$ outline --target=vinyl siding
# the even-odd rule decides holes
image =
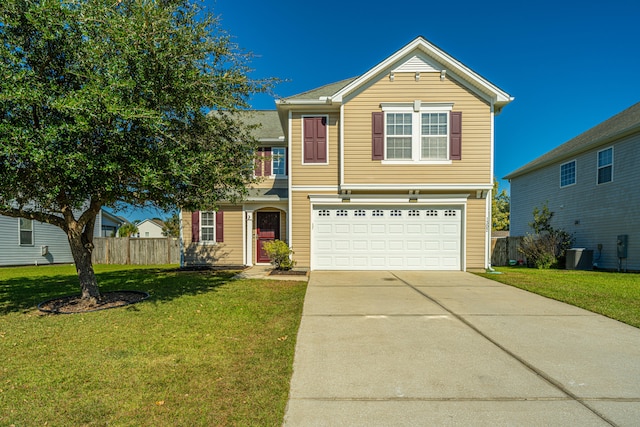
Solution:
[[[290,247],[294,252],[293,258],[296,263],[296,268],[306,268],[310,267],[310,236],[311,232],[310,217],[310,202],[308,198],[309,193],[305,192],[293,191],[291,195],[292,207],[291,217],[292,221],[291,228],[291,238]]]
[[[486,199],[480,199],[470,198],[467,202],[466,230],[464,230],[466,234],[466,266],[467,270],[484,270],[485,266],[486,239],[486,233],[485,233],[487,221],[486,206]]]
[[[554,164],[511,180],[511,235],[520,236],[532,232],[528,225],[533,219],[533,207],[541,207],[547,200],[550,211],[554,212],[552,225],[574,234],[576,239],[575,246],[594,250],[594,259],[601,268],[614,269],[618,267],[616,248],[617,235],[624,234],[629,235],[628,260],[622,266],[632,270],[640,270],[640,192],[637,187],[640,180],[640,171],[637,166],[640,162],[640,133],[611,144],[607,144],[578,155],[561,160]],[[597,151],[613,146],[613,182],[597,185]],[[576,159],[576,185],[560,188],[560,164]],[[602,256],[598,260],[597,244],[603,244]]]
[[[396,73],[393,82],[386,75],[345,103],[344,108],[344,171],[346,184],[402,184],[419,183],[448,184],[491,183],[491,110],[488,104],[449,77],[441,82],[439,73],[422,73],[419,81],[415,81],[415,73]],[[419,99],[423,103],[434,102],[453,103],[453,111],[462,111],[462,159],[451,164],[429,165],[391,165],[371,160],[371,112],[381,111],[380,103],[385,102],[412,102]]]
[[[184,253],[184,262],[186,266],[195,265],[209,265],[213,264],[243,266],[243,215],[242,208],[238,206],[227,205],[220,208],[224,213],[224,242],[204,244],[196,243],[192,243],[192,232],[191,227],[192,223],[191,212],[183,211],[182,218]]]
[[[34,242],[33,246],[21,246],[19,243],[19,219],[5,216],[0,216],[0,233],[3,237],[0,240],[0,265],[35,265],[61,263],[73,263],[73,258],[70,249],[66,234],[59,228],[50,224],[33,221],[33,236]],[[41,246],[48,246],[48,254],[44,256],[41,255]]]
[[[338,146],[339,136],[339,115],[337,112],[327,113],[312,113],[314,112],[300,113],[297,112],[292,115],[291,128],[291,158],[292,164],[291,185],[337,185],[339,177],[338,175],[339,167]],[[302,149],[303,145],[302,128],[303,116],[320,116],[325,115],[329,116],[327,128],[328,144],[328,164],[302,164]]]

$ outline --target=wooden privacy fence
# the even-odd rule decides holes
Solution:
[[[172,238],[131,238],[109,237],[95,237],[92,258],[94,264],[127,264],[142,265],[165,264],[175,264],[179,263],[180,257],[178,239]]]
[[[491,266],[504,266],[509,265],[509,261],[512,260],[518,261],[524,259],[524,255],[518,250],[522,243],[523,237],[519,236],[512,237],[492,238],[491,245]]]

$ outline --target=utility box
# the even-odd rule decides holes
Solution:
[[[41,256],[45,256],[48,255],[49,251],[48,250],[48,246],[44,245],[42,246],[41,247]]]
[[[589,250],[584,248],[572,248],[567,250],[566,255],[566,270],[593,270],[593,250]]]
[[[627,258],[628,236],[629,235],[618,235],[617,238],[617,257],[620,258]]]

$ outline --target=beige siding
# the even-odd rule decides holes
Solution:
[[[338,153],[339,131],[339,112],[313,114],[312,112],[306,113],[299,113],[295,112],[292,117],[291,142],[292,180],[291,185],[338,185],[339,157]],[[324,165],[320,164],[302,164],[302,148],[303,144],[302,131],[303,116],[328,115],[329,117],[327,130],[328,138],[328,164]]]
[[[185,256],[184,261],[186,266],[193,265],[211,265],[215,264],[224,265],[243,265],[243,214],[241,206],[234,206],[229,205],[220,207],[224,214],[224,242],[212,244],[201,244],[192,242],[192,231],[191,227],[192,223],[191,212],[183,211],[182,215],[184,247]]]
[[[393,82],[386,76],[362,91],[344,104],[344,136],[345,164],[344,171],[346,184],[409,184],[413,183],[428,184],[448,184],[491,183],[491,116],[490,105],[448,77],[441,82],[439,73],[422,73],[420,80],[416,82],[414,73],[396,73]],[[452,164],[430,165],[384,165],[379,161],[371,161],[371,112],[381,111],[380,103],[385,102],[412,102],[419,99],[422,103],[433,102],[442,102],[453,103],[453,111],[462,111],[462,160]]]
[[[466,266],[467,270],[480,270],[485,268],[486,236],[485,232],[487,219],[486,210],[486,199],[475,199],[470,198],[467,202],[466,233]]]
[[[308,198],[308,193],[304,192],[297,192],[293,191],[291,197],[292,203],[291,240],[290,244],[291,248],[294,252],[293,258],[296,262],[296,267],[303,268],[308,268],[310,265],[310,236],[311,232],[310,225],[310,202]]]

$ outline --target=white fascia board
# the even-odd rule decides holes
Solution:
[[[465,191],[488,190],[493,188],[493,183],[487,184],[345,184],[340,186],[340,190],[368,190],[372,191],[381,190],[395,190],[400,191],[417,190],[440,191]]]
[[[311,105],[315,106],[320,105],[333,105],[333,97],[322,97],[319,99],[302,99],[288,100],[284,99],[276,100],[276,106],[306,106]]]
[[[293,185],[291,186],[290,187],[291,191],[309,192],[310,191],[332,191],[337,192],[339,187],[337,186],[319,186],[309,185],[305,186],[301,185]]]
[[[458,75],[458,79],[467,81],[487,95],[491,97],[493,103],[501,105],[505,105],[513,100],[514,98],[476,73],[466,66],[446,53],[425,40],[424,38],[419,37],[374,67],[354,81],[337,92],[332,98],[333,102],[342,102],[344,96],[358,88],[372,78],[382,73],[388,68],[392,67],[395,63],[415,50],[419,50],[425,53],[429,57],[442,64],[444,69],[447,69],[447,75],[451,72]]]

